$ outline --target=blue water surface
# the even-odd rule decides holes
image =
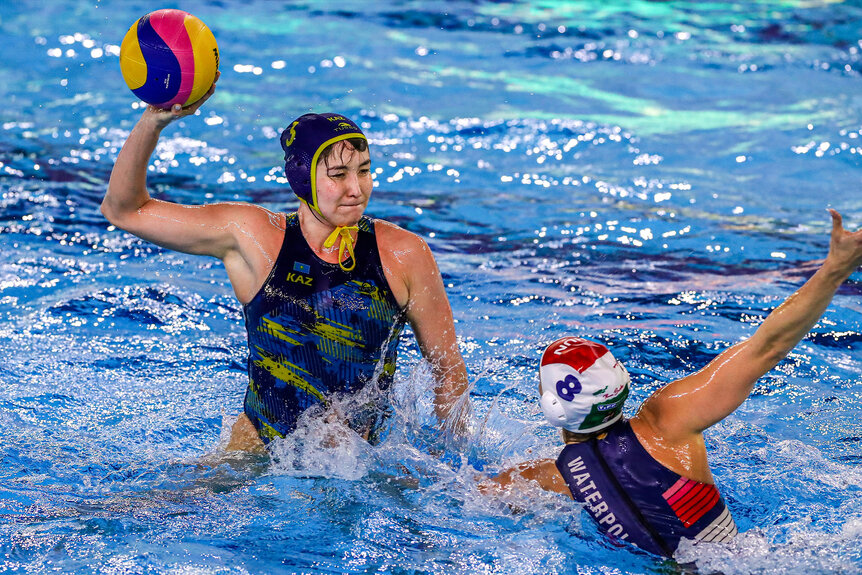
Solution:
[[[556,456],[560,443],[535,403],[537,358],[546,343],[569,333],[606,341],[628,365],[635,384],[628,414],[657,386],[700,368],[725,347],[751,334],[767,313],[810,275],[828,248],[829,206],[841,210],[849,227],[862,227],[862,7],[857,1],[773,0],[740,3],[627,0],[584,2],[192,0],[185,2],[19,0],[1,3],[0,116],[0,573],[669,573],[674,564],[605,541],[581,510],[567,498],[530,491],[507,502],[481,497],[474,478],[527,459]],[[154,196],[177,202],[250,201],[287,212],[297,205],[283,177],[278,135],[290,119],[308,111],[339,111],[359,121],[370,137],[376,188],[368,213],[395,222],[428,240],[444,275],[473,389],[475,433],[464,445],[442,445],[434,433],[429,374],[411,335],[404,336],[393,400],[397,411],[389,439],[372,448],[336,424],[309,421],[266,456],[226,457],[218,448],[243,402],[246,346],[240,311],[220,262],[163,250],[111,227],[98,211],[116,155],[143,110],[119,75],[118,46],[132,21],[162,6],[182,8],[205,20],[220,44],[222,74],[216,94],[197,115],[170,125],[152,159],[148,180]],[[862,573],[862,285],[858,273],[842,289],[811,335],[759,383],[742,408],[706,434],[715,477],[743,533],[732,544],[683,547],[677,559],[702,573]]]

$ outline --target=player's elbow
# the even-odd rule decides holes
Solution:
[[[109,223],[121,229],[128,230],[133,224],[132,220],[137,216],[141,206],[133,206],[122,203],[111,197],[110,190],[103,200],[100,205],[100,212]]]
[[[753,338],[757,344],[754,350],[754,356],[763,367],[764,373],[771,369],[785,358],[792,350],[798,342],[797,340],[790,340],[781,336],[781,334],[776,334],[775,336],[766,338]]]
[[[787,355],[793,350],[794,345],[776,345],[763,354],[763,362],[765,373],[772,369],[788,356]]]
[[[104,199],[100,206],[100,211],[107,221],[118,228],[123,229],[127,227],[124,223],[123,211],[117,209],[110,200]]]
[[[114,212],[107,198],[105,198],[101,203],[100,207],[100,211],[104,218],[113,224]]]

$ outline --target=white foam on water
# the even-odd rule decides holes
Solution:
[[[741,519],[754,522],[755,526],[743,531],[732,541],[726,544],[682,542],[674,558],[684,563],[693,562],[702,572],[784,574],[835,573],[856,572],[862,546],[862,500],[859,496],[862,485],[862,472],[858,467],[831,460],[816,448],[797,440],[768,441],[751,452],[756,468],[755,473],[746,468],[753,464],[747,460],[723,479],[725,495],[741,496],[741,500],[731,503],[732,511]]]

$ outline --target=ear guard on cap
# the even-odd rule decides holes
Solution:
[[[567,418],[566,412],[557,396],[549,391],[545,391],[540,398],[540,404],[544,413],[545,417],[548,422],[556,427],[564,427]]]

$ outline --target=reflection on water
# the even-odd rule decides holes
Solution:
[[[434,433],[429,374],[410,335],[404,336],[393,399],[395,414],[386,442],[371,448],[338,422],[310,421],[266,456],[228,457],[218,449],[241,405],[246,379],[241,313],[219,262],[165,251],[111,228],[97,211],[115,156],[141,111],[119,75],[118,45],[129,24],[152,8],[136,2],[10,3],[0,4],[0,29],[7,44],[0,77],[0,298],[0,570],[12,572],[282,572],[655,573],[669,568],[651,557],[606,543],[570,500],[531,491],[509,502],[486,500],[475,489],[475,477],[530,458],[555,456],[559,443],[535,404],[536,362],[544,344],[569,332],[601,338],[626,362],[635,382],[630,410],[661,383],[699,368],[721,349],[751,333],[770,309],[810,275],[827,248],[830,205],[856,226],[862,224],[859,176],[862,136],[860,10],[853,2],[802,1],[743,4],[664,2],[541,3],[451,2],[444,8],[415,0],[356,5],[330,1],[283,5],[195,1],[182,7],[202,18],[216,34],[224,57],[218,91],[198,115],[169,127],[153,157],[148,183],[156,196],[176,202],[252,201],[280,211],[297,207],[284,182],[278,136],[286,121],[305,111],[339,110],[357,119],[369,135],[376,185],[369,212],[424,236],[439,258],[473,385],[474,435],[464,444],[450,444]],[[812,573],[860,570],[860,520],[860,283],[848,282],[812,335],[756,386],[750,401],[707,435],[715,475],[743,533],[732,545],[684,549],[680,558],[708,573]]]

